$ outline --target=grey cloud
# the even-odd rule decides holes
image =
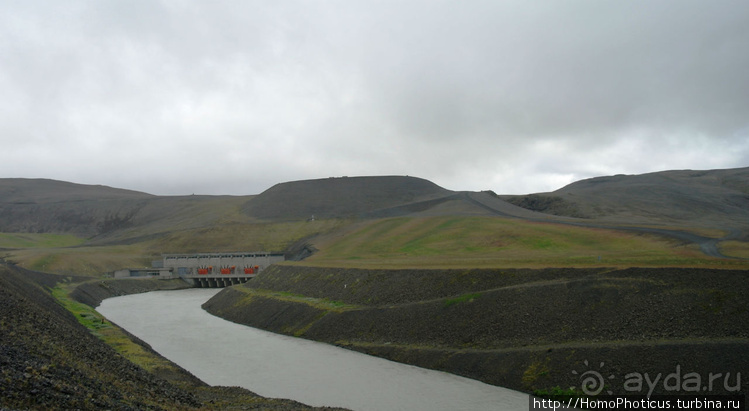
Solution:
[[[743,96],[749,85],[746,75],[746,41],[749,37],[746,10],[739,12],[733,7],[722,7],[704,3],[664,2],[633,3],[629,2],[557,2],[546,6],[513,3],[517,9],[498,2],[500,10],[475,10],[477,20],[494,19],[493,24],[482,24],[475,29],[467,19],[462,31],[451,31],[450,35],[462,40],[442,43],[438,32],[432,42],[406,42],[410,52],[403,62],[405,75],[397,73],[392,84],[394,96],[405,95],[423,103],[399,105],[395,108],[407,112],[396,118],[417,119],[431,114],[446,120],[465,121],[458,115],[445,118],[433,97],[476,107],[487,116],[492,113],[508,131],[528,135],[571,132],[596,128],[604,130],[634,125],[669,126],[677,121],[713,133],[724,134],[744,125],[747,102]],[[389,79],[374,77],[388,85]],[[427,36],[413,35],[419,40]],[[466,54],[473,59],[462,60]]]
[[[335,175],[390,174],[420,175],[455,189],[488,189],[519,192],[544,191],[567,180],[611,172],[637,173],[664,168],[739,167],[749,163],[747,140],[749,97],[749,3],[736,1],[544,1],[470,1],[188,2],[132,1],[14,2],[0,18],[0,140],[5,147],[0,173],[7,176],[39,176],[122,186],[159,193],[202,192],[256,193],[279,181]],[[31,156],[47,166],[29,166],[18,159]],[[164,156],[178,159],[161,165]]]

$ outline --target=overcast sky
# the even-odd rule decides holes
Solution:
[[[749,2],[716,0],[460,1],[365,0],[311,1],[0,0],[0,177],[50,178],[87,184],[100,184],[158,194],[257,194],[278,182],[346,175],[409,175],[425,178],[451,190],[492,190],[503,195],[551,191],[582,178],[616,174],[635,174],[672,169],[711,169],[749,166]]]

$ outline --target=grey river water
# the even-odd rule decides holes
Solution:
[[[309,405],[346,407],[355,410],[520,410],[528,408],[528,395],[522,393],[446,373],[405,365],[325,344],[272,333],[226,321],[202,310],[201,305],[220,290],[214,289],[191,289],[178,291],[160,291],[106,299],[97,310],[106,317],[148,343],[159,353],[186,369],[210,385],[241,386],[266,397],[289,398]]]

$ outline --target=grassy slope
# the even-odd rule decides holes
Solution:
[[[749,259],[749,243],[740,241],[727,241],[721,244],[721,252],[725,255],[729,256],[734,257]]]
[[[746,261],[710,259],[701,254],[696,246],[682,244],[674,240],[625,232],[532,222],[478,214],[487,211],[462,196],[451,202],[449,213],[438,204],[421,216],[367,220],[327,219],[305,222],[307,216],[327,210],[338,215],[432,198],[449,192],[425,180],[405,177],[384,177],[324,179],[280,184],[257,196],[197,196],[163,197],[106,188],[47,181],[4,181],[16,184],[5,200],[55,204],[51,199],[87,199],[103,208],[96,216],[106,219],[109,214],[133,216],[90,238],[84,238],[84,226],[78,234],[0,234],[0,256],[30,269],[67,274],[96,275],[126,267],[145,267],[164,253],[257,250],[280,251],[303,239],[310,239],[321,251],[308,260],[307,264],[369,267],[516,267],[567,266],[699,266],[738,268],[747,266]],[[674,188],[673,173],[611,178],[607,184],[593,184],[597,194],[610,184],[658,183]],[[720,243],[721,250],[729,256],[749,258],[749,245],[739,233],[741,227],[732,226],[730,234],[737,240]],[[259,207],[272,214],[290,206],[304,219],[292,221],[263,221],[247,210]],[[682,229],[717,238],[729,235],[725,225],[701,225],[696,223]],[[652,201],[663,199],[644,193],[634,193]],[[712,173],[702,173],[690,180],[710,177]],[[512,211],[499,205],[499,211],[514,215]],[[99,227],[103,221],[91,221],[88,226]],[[725,170],[731,175],[744,170]],[[78,202],[67,201],[72,210]],[[577,184],[587,188],[589,181]],[[48,215],[53,221],[61,216]]]
[[[738,260],[720,260],[704,256],[696,245],[685,245],[675,240],[649,235],[548,223],[537,223],[497,217],[444,217],[410,218],[403,217],[368,222],[347,233],[328,237],[314,243],[321,251],[304,261],[304,265],[374,268],[514,267],[579,266],[676,266],[711,267],[747,267],[749,262]],[[730,249],[741,255],[741,248],[732,244]]]
[[[301,239],[319,236],[311,241],[321,251],[304,261],[305,265],[372,268],[522,267],[649,266],[679,266],[725,268],[749,268],[747,260],[724,260],[707,257],[700,252],[698,247],[658,236],[548,223],[539,223],[499,217],[483,217],[441,216],[437,217],[404,217],[354,222],[345,220],[318,220],[311,222],[260,222],[242,221],[174,232],[131,244],[93,246],[78,244],[81,240],[71,236],[13,234],[0,237],[15,249],[4,251],[6,258],[30,269],[48,272],[94,276],[125,267],[146,267],[163,253],[257,250],[281,251]],[[749,252],[745,242],[731,241],[721,247],[730,256],[747,257]]]
[[[118,327],[105,320],[90,307],[75,302],[68,295],[71,283],[60,284],[53,290],[48,289],[55,283],[55,276],[28,271],[0,264],[0,344],[0,409],[65,409],[98,410],[102,409],[203,410],[245,409],[290,410],[313,409],[293,401],[263,398],[238,387],[210,387],[162,357]]]
[[[41,248],[68,247],[83,244],[85,240],[77,236],[71,234],[29,233],[0,233],[0,248]]]
[[[285,222],[277,223],[246,221],[237,220],[198,228],[178,230],[152,238],[146,236],[142,241],[126,244],[92,245],[74,236],[57,236],[49,234],[0,234],[0,241],[5,240],[6,249],[0,255],[9,261],[13,261],[28,269],[54,273],[96,276],[122,268],[149,267],[152,260],[160,259],[162,253],[201,252],[262,251],[282,251],[298,240],[336,229],[346,224],[345,220],[319,220],[311,222]],[[36,238],[33,242],[28,238]]]
[[[312,243],[321,250],[303,263],[306,265],[373,268],[432,267],[436,268],[491,267],[683,266],[746,269],[749,265],[746,260],[722,260],[705,257],[696,246],[682,244],[674,240],[648,235],[547,223],[536,223],[510,218],[466,216],[406,217],[363,221],[329,220],[282,222],[264,222],[255,220],[240,211],[245,199],[228,197],[219,199],[186,198],[155,200],[146,219],[151,221],[146,225],[138,225],[88,241],[72,235],[38,234],[0,234],[0,253],[28,268],[55,273],[97,275],[123,267],[147,266],[162,253],[171,252],[259,250],[279,251],[299,240],[319,235]],[[744,241],[726,241],[720,247],[728,255],[749,258],[749,248]],[[450,301],[450,306],[461,306],[474,299],[475,295],[467,294]],[[339,303],[322,299],[314,303],[332,306],[334,310],[346,310]],[[276,299],[307,299],[307,297],[287,294],[264,296]],[[96,324],[97,318],[87,315],[84,320],[93,322],[89,325],[102,330],[107,328]],[[156,218],[169,209],[175,210],[165,218]],[[720,237],[726,233],[716,232],[714,237]],[[68,307],[74,312],[82,307]]]
[[[237,222],[172,233],[159,239],[147,242],[149,249],[156,253],[193,252],[207,252],[238,251],[247,250],[282,251],[297,240],[333,230],[345,224],[344,220],[317,220],[312,222],[298,221],[273,223],[269,222]]]
[[[87,334],[72,315],[57,303],[37,281],[49,282],[44,275],[0,265],[0,296],[4,308],[0,312],[0,362],[0,408],[24,409],[176,409],[177,403],[198,405],[187,393],[150,375],[116,355],[111,349]]]
[[[136,244],[124,246],[110,246],[92,247],[88,246],[63,248],[35,248],[6,251],[5,259],[28,269],[45,272],[72,275],[98,276],[120,268],[131,267],[143,267],[150,266],[150,262],[155,256],[145,248],[143,244]]]
[[[87,305],[75,301],[68,295],[75,287],[65,284],[60,284],[52,290],[52,296],[74,315],[76,319],[94,335],[112,347],[119,353],[132,362],[151,373],[162,373],[166,371],[173,375],[180,375],[181,371],[176,368],[173,363],[147,350],[142,346],[133,342],[130,337],[118,327],[107,321],[97,312]]]

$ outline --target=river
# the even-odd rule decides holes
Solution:
[[[272,333],[226,321],[202,310],[201,305],[220,290],[216,289],[190,289],[178,291],[159,291],[106,299],[97,309],[101,314],[151,345],[153,349],[210,385],[241,386],[265,397],[288,398],[310,405],[343,407],[355,410],[511,410],[528,409],[528,395],[522,393],[446,373],[406,365],[317,342]]]

